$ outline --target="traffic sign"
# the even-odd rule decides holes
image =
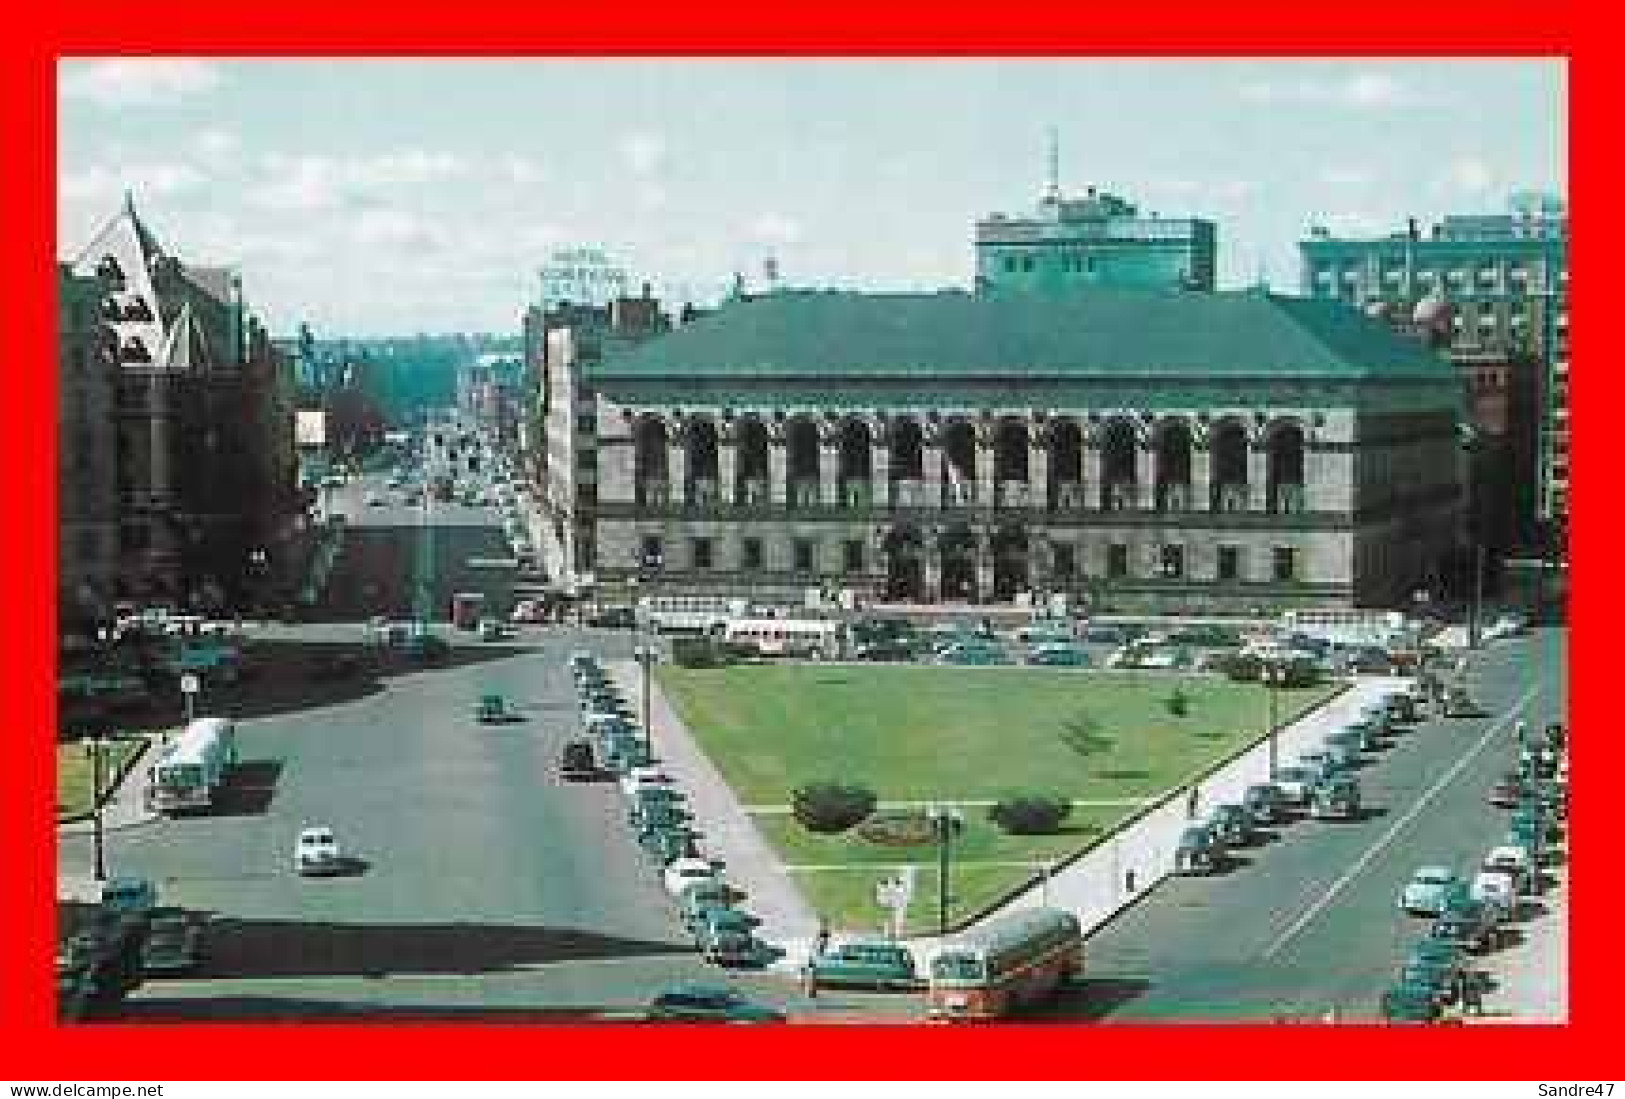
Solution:
[[[185,673],[180,678],[179,682],[182,693],[188,695],[194,695],[200,690],[200,681],[198,676],[193,673]]]

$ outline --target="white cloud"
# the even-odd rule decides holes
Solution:
[[[667,205],[669,198],[668,190],[657,182],[647,180],[636,183],[633,193],[634,202],[642,209],[652,211],[661,209]]]
[[[402,210],[380,207],[362,210],[353,223],[353,235],[358,242],[373,246],[420,249],[435,249],[442,242],[431,226],[416,215]]]
[[[544,182],[547,177],[540,165],[530,158],[514,154],[508,154],[501,160],[501,167],[510,182],[519,185],[532,185]]]
[[[1472,195],[1482,194],[1495,188],[1497,181],[1495,172],[1481,157],[1466,155],[1453,159],[1448,166],[1443,182],[1444,189]]]
[[[59,91],[64,97],[86,100],[105,107],[116,107],[147,104],[212,90],[220,83],[220,69],[216,64],[198,59],[176,58],[120,58],[83,63],[64,63],[59,72]]]
[[[199,133],[194,140],[193,145],[198,155],[205,160],[216,162],[229,160],[235,157],[242,147],[241,139],[235,132],[218,129],[209,129]]]
[[[59,196],[66,201],[107,204],[117,200],[125,190],[133,191],[138,201],[144,196],[167,196],[194,188],[206,182],[206,176],[194,166],[184,163],[146,163],[148,164],[92,165],[80,170],[63,174],[59,180]]]
[[[406,150],[364,157],[338,158],[320,155],[297,155],[275,152],[266,153],[261,161],[267,178],[250,192],[251,199],[262,206],[280,209],[307,210],[331,208],[375,198],[378,192],[395,187],[420,185],[462,175],[469,167],[461,157],[445,151]]]
[[[1318,174],[1318,180],[1327,185],[1337,187],[1357,187],[1367,185],[1373,182],[1373,175],[1365,169],[1333,166],[1322,169]]]
[[[1303,79],[1288,81],[1265,80],[1248,82],[1240,86],[1239,95],[1244,100],[1260,104],[1296,104],[1374,110],[1388,109],[1411,104],[1418,100],[1415,92],[1389,73],[1367,71],[1329,79]]]
[[[635,133],[624,136],[618,143],[618,149],[622,158],[633,173],[644,177],[653,173],[663,164],[667,154],[667,144],[661,136],[649,133]]]
[[[747,227],[747,239],[754,243],[769,244],[793,244],[801,242],[805,235],[803,226],[797,219],[778,212],[767,212],[753,219]]]

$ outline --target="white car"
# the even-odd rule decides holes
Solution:
[[[668,785],[672,783],[672,778],[657,767],[649,766],[633,767],[619,780],[622,791],[629,798],[635,798],[638,790],[643,787]]]
[[[1504,845],[1493,848],[1486,856],[1481,863],[1481,871],[1502,873],[1509,876],[1519,891],[1528,891],[1533,879],[1533,873],[1528,850],[1522,846]]]
[[[1493,870],[1483,870],[1475,876],[1470,888],[1470,894],[1473,899],[1499,909],[1503,918],[1514,918],[1518,910],[1517,884],[1515,876],[1505,872]]]
[[[707,860],[694,858],[681,858],[674,861],[666,868],[663,878],[666,891],[674,897],[681,896],[685,888],[698,883],[717,879],[717,871]]]
[[[302,829],[297,839],[294,859],[296,872],[302,875],[331,874],[341,869],[343,864],[341,849],[331,828],[324,826],[314,826]]]

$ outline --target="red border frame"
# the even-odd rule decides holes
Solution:
[[[1169,0],[1152,8],[1043,1],[1005,19],[916,0],[829,0],[805,10],[770,9],[742,0],[713,0],[703,7],[646,1],[597,7],[512,3],[471,18],[469,8],[411,0],[249,5],[160,0],[134,7],[36,5],[30,35],[12,25],[0,64],[6,168],[0,179],[9,232],[0,259],[7,281],[10,411],[0,441],[17,517],[0,543],[8,596],[4,667],[12,703],[28,716],[0,739],[10,795],[0,800],[0,835],[24,838],[7,846],[6,934],[0,937],[0,1002],[9,1046],[6,1074],[44,1079],[251,1079],[291,1072],[305,1079],[535,1078],[546,1073],[656,1079],[694,1037],[662,1027],[635,1030],[640,1056],[624,1057],[629,1032],[616,1028],[386,1025],[359,1027],[311,1024],[299,1063],[258,1063],[239,1042],[286,1042],[283,1026],[213,1026],[177,1060],[177,1042],[202,1026],[55,1026],[48,973],[54,878],[48,740],[54,636],[54,347],[55,58],[74,54],[496,54],[1327,55],[1569,55],[1572,128],[1592,134],[1572,186],[1575,211],[1585,220],[1588,197],[1620,195],[1617,160],[1604,135],[1612,43],[1600,21],[1574,4],[1373,0],[1333,9],[1305,3]],[[1054,1027],[940,1028],[725,1028],[706,1035],[705,1077],[784,1078],[833,1074],[848,1078],[1318,1078],[1333,1072],[1357,1077],[1579,1079],[1587,1069],[1617,1076],[1605,995],[1622,977],[1618,948],[1605,934],[1618,889],[1592,875],[1574,891],[1572,1014],[1568,1027],[1359,1028],[1271,1027],[1096,1027],[1079,1036]],[[1598,725],[1579,734],[1575,821],[1582,863],[1609,816],[1601,777],[1620,760],[1619,738],[1604,726],[1600,695],[1577,676],[1570,701]],[[1575,407],[1600,409],[1620,382],[1604,366],[1574,379]],[[1574,250],[1581,299],[1602,301],[1601,244]],[[1607,522],[1594,514],[1575,528],[1574,559],[1600,558]],[[1606,597],[1593,588],[1574,608],[1580,622],[1606,614]],[[1584,322],[1574,328],[1581,359],[1602,342]],[[1575,449],[1602,462],[1601,444],[1581,431]],[[550,1040],[569,1041],[568,1063],[547,1056]],[[1582,673],[1601,660],[1574,652]]]

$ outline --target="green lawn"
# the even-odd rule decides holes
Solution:
[[[754,807],[787,806],[794,788],[809,781],[834,780],[868,785],[882,801],[978,802],[1025,790],[1112,804],[1075,806],[1066,833],[1045,837],[1009,837],[985,820],[986,806],[964,806],[966,829],[954,844],[953,913],[967,916],[1037,872],[1035,867],[987,865],[1057,860],[1090,846],[1138,808],[1139,801],[1160,796],[1264,735],[1269,702],[1262,687],[1204,676],[1157,673],[1121,674],[1015,668],[839,667],[804,665],[744,665],[715,671],[661,666],[662,689],[743,802]],[[874,927],[882,915],[873,900],[873,882],[903,862],[921,864],[921,889],[929,877],[929,900],[918,894],[911,910],[910,927],[934,927],[936,849],[880,847],[854,834],[832,837],[809,834],[787,814],[757,811],[754,819],[788,864],[843,867],[792,871],[811,902],[838,927]],[[1326,699],[1334,686],[1280,692],[1277,716],[1284,723]],[[1190,702],[1183,717],[1171,713],[1166,701],[1178,689]]]
[[[70,817],[88,813],[92,810],[92,791],[93,769],[91,759],[85,747],[79,743],[58,744],[56,753],[58,781],[57,817]],[[143,742],[139,740],[116,740],[109,742],[103,753],[103,785],[108,787],[127,761],[140,750]]]

